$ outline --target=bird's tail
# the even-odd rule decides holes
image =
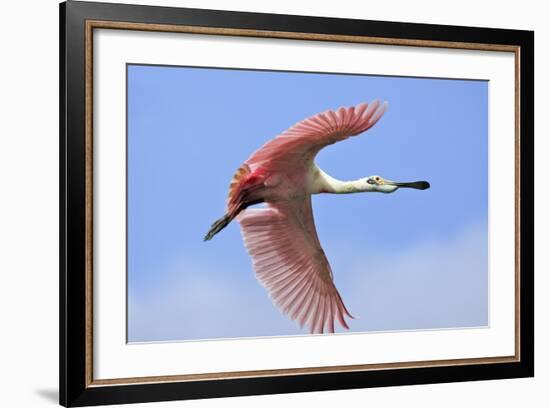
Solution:
[[[226,213],[224,216],[217,220],[212,224],[210,229],[207,233],[204,238],[204,241],[208,241],[210,240],[219,232],[224,228],[233,220],[234,216],[230,213]]]

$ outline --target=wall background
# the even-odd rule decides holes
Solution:
[[[57,403],[58,329],[58,118],[58,1],[28,0],[24,2],[5,2],[0,7],[4,19],[0,27],[2,54],[0,74],[0,315],[2,326],[0,341],[0,379],[3,385],[0,402],[5,407],[54,407]],[[550,124],[540,119],[536,124],[536,166],[537,180],[536,275],[536,379],[531,379],[445,384],[226,399],[134,405],[148,407],[268,407],[348,404],[354,406],[411,406],[434,407],[492,406],[513,407],[520,405],[539,408],[548,399],[546,385],[550,382],[550,329],[546,312],[550,307],[548,270],[550,265],[544,233],[550,226],[550,219],[544,209],[550,208],[550,196],[541,175],[550,173],[550,166],[545,158],[549,151]],[[482,2],[467,0],[455,4],[428,0],[409,2],[405,0],[371,3],[342,0],[335,2],[281,0],[260,2],[249,0],[158,1],[150,0],[141,3],[249,11],[430,23],[527,29],[536,30],[536,71],[545,73],[550,71],[548,47],[550,33],[543,2],[528,0],[519,3],[507,0]],[[549,105],[544,94],[549,88],[548,76],[539,75],[537,79],[536,116],[544,118]]]

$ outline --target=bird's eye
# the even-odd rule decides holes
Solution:
[[[381,178],[377,176],[376,179],[376,181],[379,181],[380,179]]]

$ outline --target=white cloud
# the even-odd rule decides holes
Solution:
[[[362,330],[388,330],[453,327],[470,327],[487,325],[488,308],[488,281],[487,226],[486,221],[466,227],[461,233],[450,240],[425,242],[399,252],[389,251],[367,255],[362,259],[356,258],[351,268],[351,278],[348,290],[347,299],[350,309],[357,312],[361,318],[352,328]]]
[[[423,242],[405,249],[374,253],[361,248],[349,248],[339,256],[336,252],[332,263],[338,287],[350,311],[359,317],[350,322],[351,331],[419,329],[487,325],[487,226],[484,222],[468,227],[451,239],[444,241]],[[272,304],[266,292],[254,278],[250,266],[245,270],[228,270],[226,265],[215,260],[191,260],[187,258],[176,262],[156,284],[144,291],[130,293],[129,312],[129,327],[130,341],[150,341],[304,334],[308,332],[281,314]],[[215,275],[208,272],[221,270],[225,273]]]
[[[238,337],[288,335],[299,332],[293,322],[282,316],[272,304],[266,292],[255,279],[251,270],[230,270],[212,260],[205,260],[202,264],[197,262],[190,263],[188,259],[176,263],[154,288],[148,288],[146,296],[142,291],[130,296],[129,313],[129,327],[130,341],[178,340],[187,339],[226,338]],[[221,271],[226,278],[220,280],[220,274],[213,275],[208,271]],[[235,283],[233,278],[239,273],[241,278],[240,282]],[[249,283],[243,286],[243,279]]]

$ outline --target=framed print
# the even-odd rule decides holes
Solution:
[[[78,406],[522,377],[534,376],[533,269],[533,90],[533,32],[523,31],[67,1],[60,6],[60,215],[60,404]]]

